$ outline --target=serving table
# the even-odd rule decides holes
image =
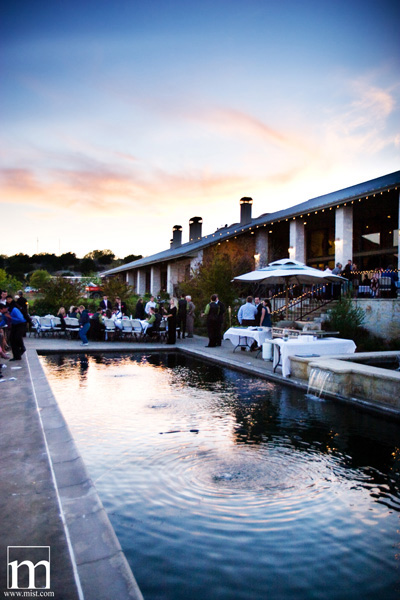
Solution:
[[[281,338],[275,338],[268,341],[263,348],[263,358],[269,357],[271,343],[273,346],[273,371],[275,372],[278,365],[282,365],[282,375],[287,378],[290,374],[290,357],[297,356],[307,357],[343,354],[350,354],[355,352],[356,346],[353,340],[333,338],[325,338],[314,340],[312,336],[302,336],[298,338],[290,338],[286,340]]]
[[[260,346],[268,339],[271,338],[271,327],[230,327],[224,334],[224,339],[230,340],[234,347],[233,353],[239,347],[245,349],[250,349],[255,340],[258,346]]]

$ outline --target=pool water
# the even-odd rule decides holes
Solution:
[[[349,406],[308,396],[300,391],[176,354],[163,353],[114,356],[48,356],[41,359],[52,387],[140,587],[145,600],[299,600],[399,599],[400,591],[400,425]]]

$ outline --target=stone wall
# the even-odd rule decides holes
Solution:
[[[387,339],[400,339],[400,298],[395,299],[378,298],[374,299],[354,299],[353,302],[363,310],[365,314],[365,320],[364,327],[374,334]]]

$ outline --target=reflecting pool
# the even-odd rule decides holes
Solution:
[[[349,406],[309,396],[300,391],[176,354],[150,354],[87,356],[62,355],[42,357],[42,364],[143,594],[146,600],[301,600],[398,599],[400,595],[400,425]]]

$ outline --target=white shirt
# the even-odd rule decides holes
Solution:
[[[146,304],[145,309],[145,313],[148,314],[151,312],[149,310],[151,306],[151,308],[155,309],[157,305],[156,304],[154,301],[148,301]]]
[[[257,317],[258,312],[256,306],[255,306],[249,302],[247,302],[239,308],[238,315],[238,319],[240,324],[241,324],[243,320],[255,320]]]

